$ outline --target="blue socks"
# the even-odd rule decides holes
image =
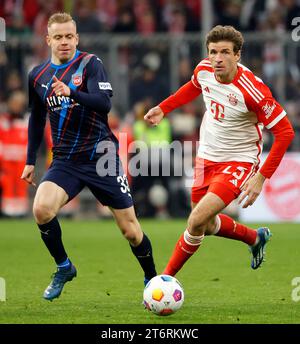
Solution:
[[[59,264],[57,264],[58,271],[59,270],[68,270],[71,266],[71,262],[68,257],[66,260]]]

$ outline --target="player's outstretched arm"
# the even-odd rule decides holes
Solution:
[[[35,166],[33,165],[25,165],[24,169],[21,176],[21,179],[25,180],[27,183],[33,185],[35,188],[36,186],[36,185],[34,181],[34,172]]]
[[[154,126],[158,125],[160,123],[164,116],[164,114],[162,110],[159,106],[156,106],[148,111],[146,115],[145,114],[144,119],[149,125]]]
[[[198,97],[202,92],[201,88],[197,88],[193,83],[192,81],[189,81],[181,87],[173,94],[164,100],[159,104],[158,105],[165,115],[182,106],[183,105],[188,103]]]

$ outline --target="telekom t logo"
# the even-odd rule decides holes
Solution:
[[[212,114],[214,115],[214,119],[221,122],[220,118],[221,119],[223,119],[225,116],[224,111],[225,109],[223,105],[214,101],[215,100],[211,100],[211,104],[210,105]]]
[[[0,278],[0,301],[6,301],[6,288],[5,279],[1,277]]]

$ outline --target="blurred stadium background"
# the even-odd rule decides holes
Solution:
[[[193,148],[188,154],[194,156],[203,111],[202,97],[174,112],[155,135],[143,123],[142,119],[147,110],[189,80],[196,65],[206,54],[204,43],[205,33],[215,24],[232,25],[243,32],[246,41],[241,61],[269,85],[274,95],[285,108],[295,128],[297,135],[289,150],[290,154],[274,183],[267,185],[267,193],[261,196],[261,203],[244,217],[249,220],[259,212],[255,220],[296,221],[300,219],[299,184],[296,179],[299,174],[300,126],[300,49],[292,19],[300,16],[300,0],[109,0],[47,0],[0,0],[0,16],[6,20],[6,41],[0,43],[0,165],[1,217],[31,217],[31,206],[34,190],[28,188],[19,178],[25,162],[28,113],[27,102],[27,75],[31,68],[48,58],[49,51],[44,39],[48,17],[56,11],[66,11],[71,13],[76,21],[80,39],[79,49],[97,54],[103,61],[114,90],[113,105],[109,118],[111,127],[117,135],[121,132],[128,133],[129,142],[141,138],[149,145],[154,138],[163,141],[177,140],[182,142],[188,140],[194,143]],[[184,186],[185,177],[172,176],[168,177],[129,178],[138,215],[142,217],[185,217],[189,211],[189,189]],[[89,192],[84,192],[61,211],[64,216],[74,217],[106,217],[110,214],[101,205],[97,205]],[[51,159],[51,140],[46,127],[44,144],[41,148],[37,168],[37,181]],[[271,148],[272,137],[264,130],[264,148],[266,152]],[[242,214],[234,204],[228,211],[237,217]],[[285,203],[289,209],[282,210]]]

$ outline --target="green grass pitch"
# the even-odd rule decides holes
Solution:
[[[157,316],[142,308],[143,275],[135,258],[113,221],[109,220],[89,221],[62,221],[63,235],[66,248],[78,271],[78,276],[71,283],[67,283],[60,298],[50,303],[42,299],[42,293],[49,282],[51,273],[55,270],[55,266],[40,238],[39,232],[33,221],[1,221],[0,222],[0,276],[6,280],[6,302],[0,302],[0,323],[30,324],[47,323],[57,324],[76,323],[121,324],[151,324],[256,323],[300,323],[300,302],[292,301],[292,279],[300,275],[300,235],[299,224],[276,224],[270,226],[273,233],[273,238],[267,248],[267,260],[260,269],[255,271],[250,268],[250,255],[246,245],[236,241],[215,237],[206,237],[200,249],[186,264],[177,277],[183,285],[185,292],[185,301],[183,306],[176,314],[166,317]],[[141,220],[143,230],[148,234],[152,241],[158,272],[162,271],[173,249],[175,243],[185,227],[185,220]]]

